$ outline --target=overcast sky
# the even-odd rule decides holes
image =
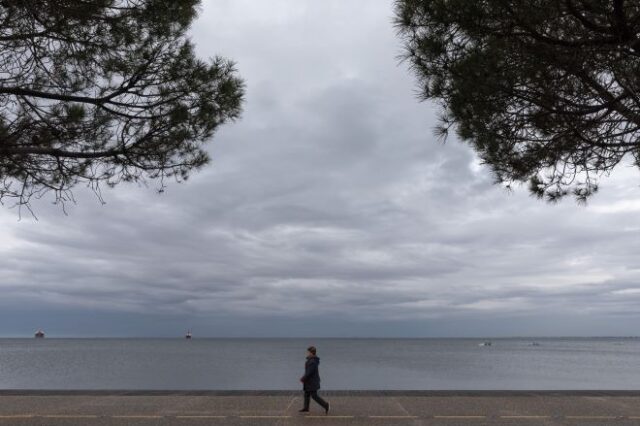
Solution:
[[[6,208],[0,208],[0,336],[29,336],[40,326],[51,336],[178,336],[191,327],[196,336],[400,336],[637,335],[640,318],[640,183],[637,168],[623,167],[601,182],[601,191],[585,208],[568,199],[555,206],[531,198],[524,187],[510,193],[495,184],[469,148],[453,138],[443,145],[432,136],[438,107],[416,100],[415,80],[398,58],[402,48],[392,26],[392,0],[204,0],[202,13],[191,31],[201,57],[220,55],[234,59],[248,87],[243,119],[222,128],[209,145],[213,163],[184,184],[173,184],[161,195],[151,186],[122,185],[103,194],[107,203],[103,207],[89,191],[76,189],[77,205],[70,207],[68,216],[49,203],[35,203],[39,221]]]

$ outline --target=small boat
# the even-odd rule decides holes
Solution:
[[[483,347],[488,346],[492,346],[492,342],[488,341],[487,341],[480,343],[479,346]]]
[[[540,343],[536,342],[533,342],[529,345],[532,346],[540,346]]]
[[[192,334],[190,330],[186,333],[185,338],[189,340],[190,339],[192,339]]]
[[[35,338],[43,338],[45,337],[45,333],[40,329],[35,333]]]

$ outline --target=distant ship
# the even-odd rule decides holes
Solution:
[[[190,330],[186,333],[185,338],[188,339],[192,339],[192,334]]]
[[[492,346],[492,342],[488,341],[486,341],[484,342],[479,344],[479,346]]]
[[[43,338],[45,337],[45,333],[41,330],[39,329],[35,334],[35,338]]]

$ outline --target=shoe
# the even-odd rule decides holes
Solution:
[[[302,410],[297,411],[301,413],[308,412],[310,411],[308,409],[300,409]]]
[[[327,405],[325,409],[325,414],[326,416],[329,412],[330,408],[330,403],[328,402],[327,401]]]

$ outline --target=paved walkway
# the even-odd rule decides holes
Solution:
[[[312,425],[338,425],[342,426],[363,425],[470,425],[640,425],[640,392],[324,392],[323,396],[331,402],[331,412],[327,417],[318,405],[312,405],[311,413],[304,415],[297,412],[302,403],[301,392],[22,392],[0,391],[0,425],[86,425],[90,426],[109,425],[183,425],[187,426],[214,425],[271,425],[275,426]]]

